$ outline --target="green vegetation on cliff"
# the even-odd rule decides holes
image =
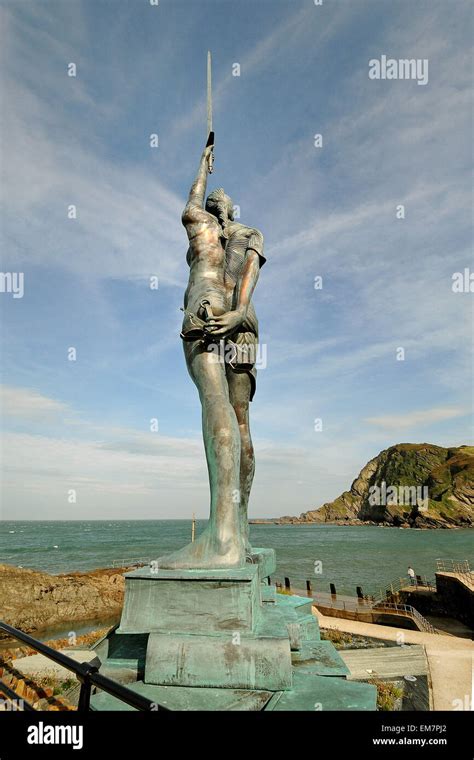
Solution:
[[[306,512],[297,517],[283,517],[276,521],[286,523],[328,522],[343,524],[355,524],[367,522],[408,527],[468,527],[474,525],[474,447],[464,446],[450,449],[425,443],[421,444],[397,444],[383,451],[363,468],[349,490],[334,500],[317,509]]]

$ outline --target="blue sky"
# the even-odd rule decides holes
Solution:
[[[223,186],[241,208],[241,221],[263,230],[267,259],[254,297],[268,365],[259,372],[257,394],[251,410],[257,465],[250,516],[297,514],[339,496],[369,459],[392,443],[425,441],[452,447],[472,439],[472,294],[452,291],[452,274],[471,266],[471,204],[470,37],[473,15],[467,0],[324,0],[322,7],[309,0],[161,0],[157,7],[144,0],[2,0],[2,272],[24,272],[24,297],[0,292],[2,316],[3,517],[9,519],[170,518],[208,515],[208,490],[196,390],[187,375],[179,337],[182,298],[187,279],[186,236],[179,219],[205,138],[205,70],[207,49],[213,51],[215,170],[209,187]],[[429,81],[424,87],[411,80],[370,80],[368,61],[380,57],[429,59]],[[149,148],[149,134],[159,134],[159,148]],[[77,206],[77,219],[67,219],[68,204]],[[69,62],[77,65],[77,77],[66,76]],[[151,275],[159,276],[159,290],[148,287]],[[68,347],[76,347],[77,361],[68,361]],[[150,432],[150,418],[158,418],[159,432]],[[396,219],[398,204],[405,205],[405,219]],[[323,148],[313,145],[316,133],[323,134]],[[314,290],[314,277],[323,277],[323,289]],[[76,490],[77,503],[68,502],[69,488]],[[323,430],[315,432],[314,418],[322,418]],[[397,348],[405,350],[405,361],[397,361]],[[240,77],[233,76],[233,63],[240,63]]]

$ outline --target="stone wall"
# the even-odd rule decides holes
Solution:
[[[422,589],[413,589],[413,591],[400,591],[399,596],[401,602],[412,606],[424,616],[430,615],[444,617],[449,617],[459,620],[472,629],[474,628],[474,594],[461,580],[450,574],[442,573],[436,573],[436,591],[429,591]]]

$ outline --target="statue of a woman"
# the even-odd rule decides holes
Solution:
[[[212,146],[208,145],[202,153],[197,176],[192,186],[182,218],[189,240],[187,259],[190,269],[189,280],[184,299],[184,318],[181,334],[188,371],[199,392],[202,409],[203,436],[209,476],[211,501],[209,522],[200,537],[180,550],[158,559],[158,568],[222,568],[243,566],[248,552],[247,505],[253,474],[253,453],[248,426],[248,404],[255,386],[255,351],[248,359],[248,352],[242,352],[242,344],[250,343],[256,348],[257,324],[251,298],[263,258],[263,238],[259,232],[233,221],[233,207],[231,199],[220,189],[210,194],[204,205]],[[229,343],[238,348],[228,364],[210,348]],[[230,237],[231,243],[227,257],[226,246]]]

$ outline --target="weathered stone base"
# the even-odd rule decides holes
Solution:
[[[302,597],[277,594],[274,586],[269,586],[266,580],[275,570],[274,550],[255,549],[250,563],[243,569],[162,571],[154,572],[148,567],[126,574],[125,598],[120,627],[95,647],[102,664],[101,672],[126,684],[155,702],[175,710],[264,710],[375,709],[376,691],[374,686],[347,682],[348,669],[331,643],[320,639],[318,622],[311,612],[312,600]],[[92,696],[92,709],[132,709],[103,693]]]
[[[333,678],[327,678],[320,676],[295,675],[295,683],[292,690],[275,692],[260,690],[238,690],[234,689],[155,686],[139,682],[127,686],[159,705],[175,711],[322,711],[375,711],[376,693],[374,686]],[[134,709],[104,692],[93,696],[91,700],[91,710],[126,711]]]
[[[121,621],[117,633],[182,633],[216,635],[237,630],[250,632],[256,628],[261,610],[261,599],[258,566],[249,564],[244,569],[214,570],[159,570],[154,572],[152,568],[141,568],[125,575],[125,597]]]
[[[237,632],[233,636],[215,637],[156,634],[150,634],[147,651],[144,681],[149,684],[179,686],[212,687],[239,689],[265,689],[273,691],[292,688],[292,667],[288,638],[265,637],[260,635],[240,637]]]

